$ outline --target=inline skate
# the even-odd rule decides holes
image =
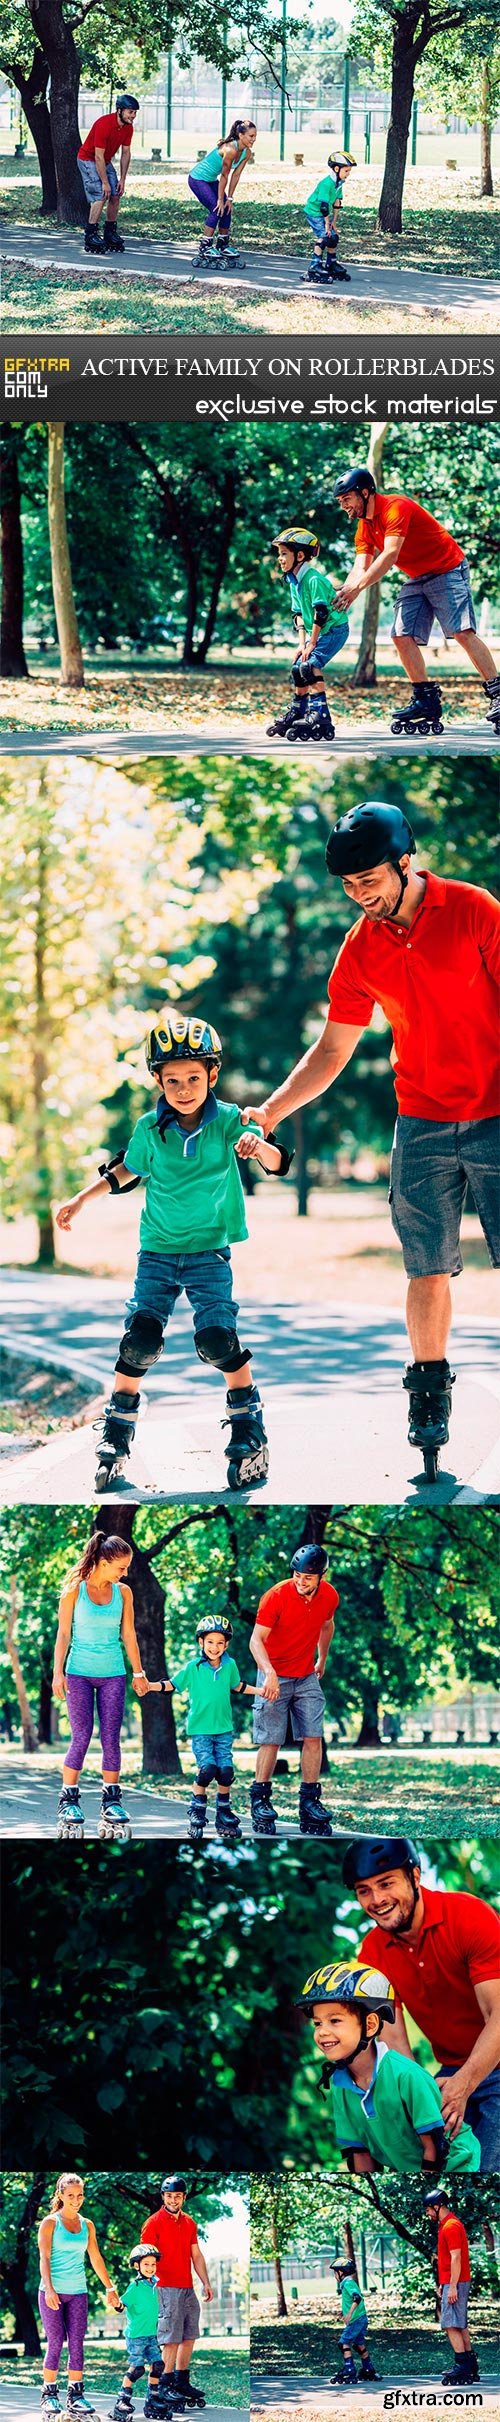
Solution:
[[[101,1807],[98,1826],[98,1838],[119,1841],[131,1840],[130,1819],[122,1801],[120,1784],[103,1785]]]
[[[443,732],[444,727],[441,717],[441,694],[438,684],[426,680],[414,684],[407,704],[396,713],[391,724],[391,733],[397,736],[405,735],[411,737],[426,736],[431,732],[435,736]]]
[[[452,1401],[451,1391],[456,1374],[451,1371],[447,1359],[418,1362],[408,1367],[403,1377],[403,1385],[409,1396],[409,1421],[408,1432],[409,1444],[422,1450],[424,1461],[424,1473],[426,1481],[433,1483],[437,1481],[440,1449],[447,1444],[449,1436],[449,1423]]]
[[[70,1838],[84,1840],[84,1814],[80,1801],[79,1786],[63,1785],[59,1796],[56,1839],[61,1840]]]
[[[231,1434],[229,1443],[225,1450],[228,1463],[228,1486],[232,1491],[256,1485],[267,1477],[269,1466],[268,1444],[264,1425],[261,1399],[259,1389],[255,1385],[244,1389],[227,1391],[227,1411],[221,1427],[230,1427]]]
[[[105,1412],[94,1425],[101,1433],[99,1455],[94,1483],[96,1494],[104,1494],[114,1486],[131,1454],[137,1424],[140,1396],[117,1388],[113,1392]]]

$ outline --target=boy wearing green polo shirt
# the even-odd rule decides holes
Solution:
[[[335,2066],[329,2085],[336,2142],[351,2171],[358,2175],[387,2167],[402,2173],[419,2171],[431,2177],[454,2172],[478,2172],[480,2165],[480,2145],[465,2121],[454,2140],[445,2136],[438,2083],[415,2062],[379,2040],[383,2026],[395,2022],[395,1992],[384,1975],[355,1961],[323,1965],[309,1977],[296,2004],[313,2019],[315,2043],[326,2063]]]
[[[159,2416],[161,2408],[160,2384],[164,2378],[163,2360],[158,2338],[159,2301],[156,2277],[159,2248],[140,2243],[132,2248],[129,2258],[132,2277],[122,2299],[126,2314],[127,2366],[122,2384],[110,2417],[110,2422],[132,2422],[134,2387],[148,2369],[148,2401],[151,2409],[157,2406]]]
[[[183,1290],[193,1308],[196,1351],[201,1361],[224,1373],[227,1383],[226,1421],[231,1433],[227,1450],[229,1487],[254,1485],[268,1474],[268,1451],[259,1390],[252,1382],[249,1348],[240,1346],[236,1326],[238,1308],[232,1295],[231,1242],[248,1236],[238,1158],[255,1157],[266,1171],[287,1171],[291,1156],[251,1120],[245,1124],[237,1106],[214,1099],[223,1050],[217,1032],[204,1018],[187,1017],[168,1006],[147,1039],[146,1060],[159,1094],[155,1109],[140,1119],[127,1147],[101,1168],[100,1178],[59,1209],[56,1223],[66,1231],[85,1202],[104,1193],[125,1191],[144,1181],[146,1192],[140,1227],[140,1248],[133,1296],[127,1306],[112,1395],[105,1414],[95,1487],[98,1494],[109,1490],[131,1452],[140,1401],[138,1382],[161,1355],[165,1326]]]
[[[277,554],[279,566],[289,589],[294,627],[298,643],[291,674],[293,706],[267,728],[268,736],[278,735],[292,742],[326,741],[335,737],[335,727],[331,720],[325,688],[325,666],[338,652],[349,635],[349,624],[344,610],[340,611],[335,604],[335,583],[319,560],[320,542],[310,529],[299,526],[283,529],[272,541],[272,548]]]
[[[343,199],[343,187],[356,161],[351,153],[339,152],[328,156],[328,173],[319,180],[305,204],[305,213],[314,236],[314,251],[307,274],[309,282],[325,284],[337,279],[350,283],[349,274],[336,260],[338,240],[338,221]]]
[[[340,2339],[343,2358],[343,2369],[331,2385],[350,2386],[356,2384],[357,2376],[354,2359],[355,2351],[359,2354],[361,2364],[360,2379],[372,2381],[377,2378],[368,2350],[368,2317],[364,2297],[356,2279],[354,2261],[339,2257],[332,2265],[341,2302],[343,2322]]]
[[[188,1821],[188,1837],[198,1842],[202,1839],[207,1819],[207,1793],[212,1780],[217,1782],[215,1829],[225,1838],[235,1840],[242,1832],[237,1814],[230,1806],[230,1791],[234,1776],[232,1757],[233,1734],[232,1695],[255,1695],[255,1686],[242,1682],[235,1659],[228,1653],[232,1635],[232,1623],[229,1615],[202,1617],[196,1628],[198,1651],[171,1679],[148,1686],[154,1690],[187,1692],[189,1696],[187,1727],[198,1769]]]

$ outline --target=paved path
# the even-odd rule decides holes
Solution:
[[[379,2415],[385,2408],[385,2400],[390,2390],[394,2396],[393,2412],[404,2411],[403,2392],[421,2392],[409,2398],[407,2411],[432,2411],[437,2415],[456,2410],[452,2391],[439,2393],[441,2382],[438,2367],[435,2378],[410,2375],[392,2376],[364,2386],[358,2381],[357,2389],[351,2394],[346,2390],[329,2386],[328,2380],[305,2374],[254,2378],[252,2385],[252,2414],[270,2409],[293,2413],[299,2406],[312,2415],[331,2407],[347,2416],[347,2422],[360,2422],[360,2415]],[[488,2376],[484,2374],[478,2387],[483,2405],[487,2405],[491,2422],[500,2412],[500,2375]],[[468,2405],[464,2389],[460,2402],[467,2413],[481,2409],[472,2403],[470,2390]],[[442,2354],[446,2357],[447,2341],[437,2351],[437,2367]],[[399,2387],[398,2404],[394,2401]],[[432,2396],[432,2407],[427,2402]]]
[[[443,1471],[434,1489],[421,1481],[421,1458],[406,1443],[406,1403],[400,1381],[407,1354],[404,1318],[379,1306],[347,1307],[337,1302],[318,1305],[248,1305],[240,1315],[254,1346],[254,1365],[264,1397],[270,1445],[270,1473],[267,1483],[251,1496],[258,1502],[475,1503],[500,1492],[500,1414],[499,1323],[456,1319],[453,1351],[458,1369],[450,1447],[443,1453]],[[221,1381],[195,1361],[189,1308],[180,1305],[170,1331],[168,1351],[149,1374],[146,1407],[138,1426],[128,1477],[118,1483],[113,1494],[135,1501],[212,1500],[226,1491]],[[5,1274],[0,1289],[0,1340],[33,1358],[73,1371],[107,1390],[112,1372],[124,1296],[123,1280],[98,1281],[60,1272]],[[90,1423],[28,1451],[5,1439],[1,1465],[0,1502],[88,1503],[93,1501],[96,1442]]]
[[[111,757],[115,763],[128,758],[170,755],[239,757],[243,754],[289,762],[291,754],[310,764],[313,757],[326,755],[337,758],[344,753],[354,757],[406,755],[413,759],[418,749],[423,755],[459,756],[463,753],[490,756],[498,744],[486,725],[447,725],[443,735],[416,740],[405,737],[396,738],[371,719],[355,725],[338,724],[335,741],[326,749],[292,747],[285,741],[267,739],[263,724],[241,718],[240,729],[223,731],[194,726],[164,734],[101,732],[96,724],[91,732],[51,731],[3,732],[0,736],[0,756],[43,756],[72,754]]]
[[[54,1838],[59,1790],[59,1777],[40,1752],[15,1761],[0,1750],[0,1835],[10,1838]],[[168,1799],[152,1787],[140,1789],[123,1780],[123,1800],[129,1812],[134,1839],[163,1838],[187,1838],[187,1802],[175,1797],[175,1785]],[[101,1792],[96,1778],[83,1781],[82,1800],[85,1811],[85,1838],[97,1836]],[[299,1826],[288,1819],[286,1823],[278,1824],[277,1832],[280,1839],[300,1839]],[[244,1814],[241,1819],[244,1838],[253,1841],[251,1821]],[[215,1840],[212,1806],[204,1842]],[[349,1829],[335,1833],[335,1841],[348,1841]],[[253,1776],[253,1766],[249,1759],[248,1786]]]
[[[0,2422],[18,2422],[19,2416],[26,2417],[26,2422],[40,2422],[40,2394],[33,2388],[24,2387],[21,2382],[6,2377],[4,2372],[0,2389]],[[249,2407],[230,2408],[211,2405],[206,2404],[207,2422],[250,2422]],[[98,2401],[96,2408],[96,2422],[103,2422],[109,2412],[111,2404],[111,2391],[103,2386],[94,2392]],[[87,2351],[87,2366],[86,2393],[92,2395],[92,2368],[91,2345]],[[142,2422],[143,2401],[138,2395],[135,2406],[137,2422]],[[117,2379],[123,2371],[123,2357],[117,2349]]]
[[[96,279],[96,293],[100,280],[160,279],[196,285],[196,291],[226,288],[239,293],[248,290],[274,296],[299,295],[307,289],[306,255],[286,257],[245,249],[246,269],[194,271],[196,241],[169,243],[127,235],[125,253],[114,260],[92,258],[84,254],[82,234],[69,231],[45,231],[38,226],[27,224],[17,228],[5,227],[0,234],[0,255],[7,261],[28,263],[42,270],[53,268]],[[433,267],[428,272],[376,265],[360,267],[351,261],[350,283],[335,282],[332,288],[311,288],[325,305],[325,315],[337,321],[339,309],[348,306],[349,300],[386,303],[400,305],[403,327],[405,310],[419,306],[439,317],[445,309],[459,311],[464,324],[472,317],[474,326],[481,324],[481,306],[500,307],[500,281],[438,274]]]

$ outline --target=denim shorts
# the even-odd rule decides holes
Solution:
[[[159,2286],[158,2291],[159,2310],[158,2335],[161,2344],[179,2344],[198,2337],[200,2333],[200,2308],[198,2298],[193,2288],[180,2289]]]
[[[323,243],[326,239],[326,234],[325,221],[321,214],[306,210],[305,214],[312,232],[316,241]]]
[[[475,631],[477,626],[471,590],[469,565],[465,556],[460,563],[447,572],[436,574],[431,578],[419,577],[406,582],[397,599],[391,633],[392,637],[407,636],[424,645],[429,641],[434,619],[439,623],[444,636],[449,637],[463,630]]]
[[[294,1741],[300,1742],[307,1738],[322,1738],[325,1702],[324,1695],[316,1673],[312,1672],[306,1676],[298,1678],[280,1677],[280,1700],[268,1701],[259,1688],[254,1702],[253,1739],[256,1746],[273,1745],[282,1746],[286,1738],[288,1715],[290,1714]]]
[[[349,624],[347,619],[341,623],[338,623],[329,630],[321,631],[315,646],[310,652],[306,660],[302,658],[297,661],[307,662],[307,666],[322,670],[327,663],[335,656],[344,645],[349,635]]]
[[[484,1235],[493,1268],[500,1266],[500,1120],[493,1118],[478,1121],[447,1123],[398,1114],[392,1149],[389,1197],[393,1227],[402,1245],[406,1275],[459,1274],[463,1266],[460,1248],[460,1227],[468,1184]]]
[[[160,2348],[157,2338],[153,2335],[145,2337],[127,2335],[126,2343],[129,2362],[138,2363],[143,2362],[154,2363],[162,2360]]]
[[[233,1732],[226,1732],[218,1735],[202,1735],[192,1734],[191,1739],[191,1747],[198,1766],[203,1768],[209,1765],[215,1765],[218,1769],[232,1767],[233,1745]]]
[[[442,2329],[456,2328],[462,2330],[467,2328],[467,2311],[470,2288],[470,2282],[462,2282],[457,2285],[456,2299],[450,2302],[449,2297],[449,2283],[443,2283],[440,2313],[440,2325]]]
[[[153,1314],[166,1326],[180,1295],[186,1294],[193,1310],[195,1334],[211,1326],[235,1329],[239,1308],[233,1297],[230,1246],[203,1252],[169,1256],[142,1248],[139,1253],[133,1295],[127,1303],[125,1313],[125,1329],[130,1327],[133,1315],[137,1311]]]
[[[354,2346],[364,2343],[367,2333],[367,2319],[354,2316],[351,2321],[343,2325],[340,2335],[340,2343],[345,2346]]]
[[[78,158],[77,163],[87,200],[91,204],[102,196],[103,189],[102,180],[94,161]],[[107,164],[106,173],[112,196],[116,194],[119,180],[112,162]]]

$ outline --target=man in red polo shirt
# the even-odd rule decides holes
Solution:
[[[448,2335],[455,2357],[454,2366],[443,2375],[443,2385],[462,2386],[479,2378],[477,2357],[473,2351],[467,2322],[470,2281],[470,2260],[467,2233],[461,2220],[451,2210],[445,2189],[436,2186],[425,2197],[425,2209],[431,2223],[437,2225],[438,2237],[437,2259],[440,2294],[440,2325]]]
[[[394,2048],[411,2056],[402,2005],[428,2038],[437,2061],[444,2123],[453,2138],[466,2118],[481,2144],[481,2171],[500,2167],[500,1918],[484,1901],[469,1893],[431,1889],[422,1883],[420,1861],[413,1843],[404,1836],[353,1839],[343,1861],[343,1879],[348,1889],[354,1889],[361,1911],[371,1922],[371,1932],[362,1936],[358,1956],[386,1974],[398,1998],[395,2027],[390,2032]]]
[[[79,171],[90,208],[85,235],[85,250],[94,253],[122,253],[125,247],[117,228],[118,212],[129,169],[135,118],[139,109],[139,103],[132,94],[118,95],[114,111],[106,113],[93,123],[80,147],[77,157]],[[99,218],[107,202],[104,242],[99,234]],[[121,154],[119,175],[113,165],[118,150]]]
[[[500,907],[487,891],[412,868],[415,841],[408,820],[399,808],[370,800],[352,810],[332,829],[327,847],[327,866],[362,913],[342,943],[329,982],[329,1015],[320,1036],[284,1082],[252,1116],[261,1120],[265,1135],[276,1123],[325,1091],[341,1075],[371,1021],[375,1004],[382,1008],[393,1033],[392,1062],[398,1106],[391,1165],[390,1194],[392,1218],[408,1274],[407,1321],[413,1360],[403,1378],[409,1397],[409,1440],[423,1450],[429,1478],[434,1477],[439,1449],[448,1440],[453,1376],[446,1356],[451,1317],[450,1277],[461,1271],[460,1228],[468,1184],[494,1267],[500,1265],[500,1167],[498,982],[500,975]]]
[[[492,703],[486,719],[500,731],[500,680],[492,654],[477,631],[468,564],[463,550],[447,529],[412,497],[377,492],[372,474],[366,467],[355,467],[338,478],[333,493],[350,524],[355,524],[356,565],[336,595],[336,607],[346,611],[356,598],[399,566],[407,576],[396,603],[391,636],[413,688],[411,696],[391,725],[394,733],[417,730],[422,722],[440,729],[441,693],[437,684],[427,680],[423,648],[428,642],[436,618],[446,638],[453,637],[482,675],[484,689]]]
[[[159,2249],[157,2276],[159,2309],[158,2336],[169,2386],[168,2414],[175,2414],[205,2401],[191,2384],[189,2367],[195,2341],[199,2335],[199,2301],[192,2282],[192,2269],[201,2277],[203,2302],[213,2301],[213,2295],[204,2257],[199,2246],[196,2225],[193,2219],[184,2209],[186,2180],[175,2172],[162,2179],[162,2207],[146,2221],[141,2232],[141,2242],[151,2243]]]
[[[256,1779],[251,1788],[252,1821],[255,1834],[275,1835],[276,1813],[272,1803],[271,1783],[279,1748],[285,1743],[289,1716],[295,1741],[301,1745],[300,1832],[308,1835],[331,1836],[332,1824],[321,1802],[320,1776],[325,1702],[321,1682],[334,1629],[334,1613],[339,1602],[337,1590],[324,1578],[328,1561],[325,1549],[312,1543],[296,1550],[291,1562],[291,1578],[272,1587],[262,1597],[250,1643],[263,1682],[257,1688],[254,1705],[254,1741],[257,1747]]]

